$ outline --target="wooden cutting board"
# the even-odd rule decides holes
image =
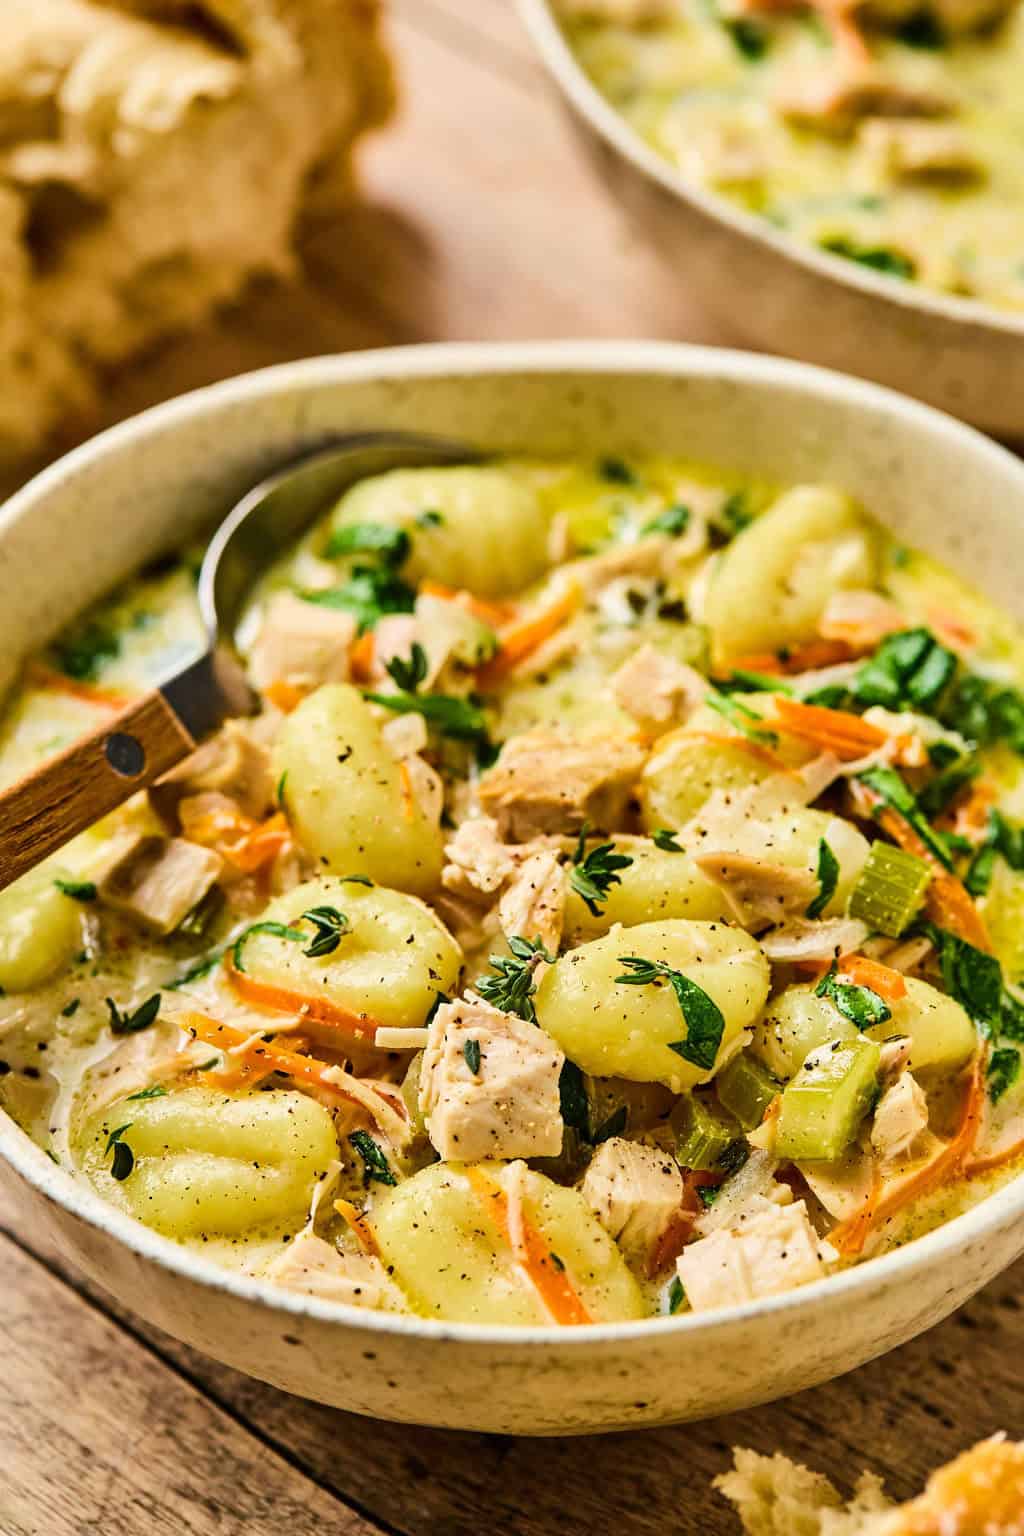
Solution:
[[[1020,1363],[1024,1358],[1023,1264],[942,1327],[848,1378],[768,1408],[701,1425],[584,1440],[525,1441],[382,1425],[301,1402],[206,1360],[140,1324],[66,1268],[43,1232],[25,1229],[0,1201],[3,1387],[0,1391],[0,1536],[304,1536],[335,1531],[342,1536],[569,1536],[730,1536],[736,1521],[709,1487],[735,1442],[804,1459],[849,1483],[863,1465],[882,1474],[895,1494],[910,1495],[936,1463],[998,1427],[1022,1431]],[[363,159],[364,202],[305,241],[308,281],[292,288],[265,285],[199,337],[170,346],[112,380],[102,425],[170,395],[253,367],[317,352],[439,339],[650,336],[728,342],[687,300],[684,268],[671,275],[631,235],[595,188],[506,0],[393,0],[391,30],[404,82],[401,119],[368,146]]]

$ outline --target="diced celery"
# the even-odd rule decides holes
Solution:
[[[422,1049],[412,1057],[401,1085],[401,1094],[414,1135],[426,1136],[426,1127],[424,1118],[419,1108],[418,1099],[420,1078],[424,1055]]]
[[[723,1108],[733,1115],[745,1131],[752,1130],[761,1124],[766,1109],[781,1090],[781,1083],[755,1058],[745,1050],[732,1059],[715,1078],[715,1085],[718,1098]]]
[[[872,930],[896,938],[901,934],[919,910],[931,877],[929,866],[921,858],[881,841],[873,844],[850,898],[849,915],[864,920]]]
[[[702,1171],[709,1171],[719,1167],[730,1148],[741,1136],[741,1128],[736,1121],[715,1109],[707,1100],[695,1094],[684,1095],[673,1111],[670,1124],[677,1135],[676,1158],[682,1167]]]
[[[815,1049],[782,1094],[781,1109],[777,1124],[775,1150],[778,1156],[796,1161],[808,1160],[837,1161],[854,1138],[875,1094],[881,1046],[863,1035],[852,1040],[840,1039]]]

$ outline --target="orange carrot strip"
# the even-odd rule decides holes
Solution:
[[[787,650],[781,654],[772,652],[751,654],[733,659],[729,665],[731,669],[783,675],[795,675],[805,671],[812,671],[851,660],[862,654],[864,649],[855,647],[845,640],[815,639]]]
[[[933,606],[928,611],[928,620],[940,639],[955,649],[971,649],[977,644],[977,636],[971,627],[958,615],[940,606]]]
[[[219,852],[226,860],[245,873],[252,873],[271,862],[288,846],[291,840],[291,832],[285,816],[279,812],[259,823],[239,810],[221,806],[194,812],[186,799],[182,809],[182,831],[187,839]]]
[[[888,741],[886,733],[852,713],[808,704],[780,695],[775,700],[776,715],[767,724],[831,752],[842,760],[851,761],[875,751]]]
[[[855,985],[867,987],[888,1002],[896,1002],[906,996],[907,990],[905,979],[902,973],[878,961],[859,954],[850,954],[839,958],[837,966],[839,973],[849,978]]]
[[[372,680],[375,651],[375,638],[373,630],[368,629],[354,641],[349,650],[349,670],[354,681],[361,684],[367,684]]]
[[[964,1173],[966,1178],[972,1178],[994,1171],[1019,1158],[1024,1157],[1024,1137],[1001,1151],[987,1156],[972,1160],[965,1166]]]
[[[504,680],[512,670],[535,651],[571,617],[579,605],[580,597],[578,590],[571,588],[547,609],[512,628],[505,629],[499,637],[500,647],[496,655],[477,670],[477,682],[482,691],[490,691]]]
[[[518,610],[515,605],[487,600],[477,597],[465,589],[456,589],[430,579],[424,579],[419,586],[421,593],[458,604],[490,627],[497,629],[509,624],[516,618]]]
[[[380,1258],[381,1252],[375,1234],[364,1213],[359,1211],[356,1206],[347,1200],[339,1198],[334,1201],[334,1209],[341,1215],[355,1235],[364,1253],[371,1257]]]
[[[340,1043],[345,1046],[354,1043],[372,1044],[381,1022],[367,1015],[360,1014],[320,997],[314,997],[257,980],[245,972],[238,970],[230,954],[224,958],[227,980],[241,999],[257,1007],[291,1015],[299,1014],[306,1020],[342,1037]]]
[[[28,669],[26,679],[29,684],[45,691],[60,693],[116,711],[124,709],[133,697],[130,693],[114,688],[106,687],[70,677],[34,662]]]
[[[931,866],[933,873],[925,897],[924,910],[937,925],[952,932],[975,947],[991,953],[992,943],[986,925],[974,901],[960,880],[943,866],[899,813],[888,806],[876,813],[878,824],[900,847],[924,860]]]
[[[846,1256],[859,1255],[872,1228],[889,1220],[907,1205],[965,1172],[967,1160],[976,1140],[984,1105],[984,1072],[980,1055],[972,1067],[964,1098],[959,1125],[952,1139],[925,1167],[902,1182],[888,1195],[881,1195],[877,1185],[864,1211],[840,1223],[829,1233],[828,1241]]]
[[[523,1247],[518,1249],[513,1240],[509,1222],[508,1198],[504,1190],[478,1168],[468,1167],[464,1172],[474,1192],[487,1209],[504,1242],[511,1248],[538,1296],[554,1321],[565,1326],[588,1324],[592,1319],[566,1271],[553,1264],[549,1247],[541,1233],[523,1216]]]
[[[201,1013],[190,1013],[184,1018],[185,1027],[197,1038],[221,1050],[235,1052],[223,1072],[212,1069],[202,1075],[218,1086],[250,1086],[274,1072],[280,1072],[302,1085],[316,1090],[318,1097],[325,1097],[337,1107],[344,1103],[362,1103],[359,1099],[322,1076],[330,1069],[329,1064],[313,1056],[308,1056],[221,1022]]]
[[[286,715],[294,711],[306,696],[306,690],[284,679],[277,679],[272,682],[263,690],[265,698],[276,708]]]

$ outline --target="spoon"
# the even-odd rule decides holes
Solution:
[[[180,762],[206,736],[229,717],[253,712],[256,702],[231,643],[246,600],[260,574],[341,492],[359,480],[393,468],[471,460],[477,455],[454,442],[399,432],[366,432],[341,437],[260,482],[236,504],[217,529],[204,555],[197,593],[207,647],[201,655],[0,794],[0,890]]]

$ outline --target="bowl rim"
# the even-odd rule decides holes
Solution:
[[[680,379],[702,378],[763,391],[803,390],[858,410],[881,409],[911,427],[945,436],[969,453],[1018,480],[1024,504],[1024,462],[976,429],[944,413],[880,385],[806,363],[736,350],[679,343],[605,340],[424,344],[318,357],[257,370],[175,397],[109,428],[54,462],[19,489],[0,511],[0,540],[6,527],[46,498],[67,478],[216,408],[279,395],[293,388],[423,379],[513,375],[651,375]],[[649,1335],[710,1335],[806,1307],[837,1305],[885,1286],[898,1275],[905,1281],[935,1262],[1024,1220],[1024,1172],[982,1198],[972,1208],[889,1253],[791,1291],[716,1311],[581,1325],[565,1329],[445,1321],[408,1314],[391,1314],[287,1291],[261,1279],[231,1271],[165,1237],[108,1203],[90,1186],[58,1164],[5,1112],[0,1110],[0,1157],[33,1189],[71,1216],[173,1275],[285,1315],[436,1343],[449,1340],[510,1350],[557,1345],[578,1350],[590,1345],[622,1345]]]
[[[899,282],[784,233],[725,197],[685,180],[666,158],[658,154],[613,106],[584,71],[557,20],[551,0],[515,0],[520,18],[550,76],[577,112],[605,142],[642,175],[733,232],[770,249],[820,277],[890,303],[902,310],[1024,339],[1024,315],[979,300],[945,294],[912,282]]]

